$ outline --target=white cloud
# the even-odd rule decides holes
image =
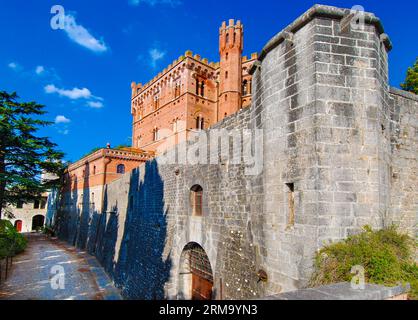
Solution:
[[[37,66],[35,70],[36,74],[39,75],[43,74],[45,72],[45,68],[42,66]]]
[[[62,123],[66,124],[71,122],[71,120],[62,115],[58,115],[57,117],[56,115],[55,122],[56,124],[60,124]]]
[[[150,56],[151,62],[150,62],[152,67],[154,68],[156,67],[159,60],[163,59],[166,54],[166,52],[164,51],[162,51],[156,48],[154,48],[149,50],[149,54]]]
[[[88,106],[92,108],[99,109],[104,107],[104,104],[102,102],[98,101],[89,101],[87,104]]]
[[[85,88],[80,89],[80,88],[67,89],[57,88],[54,84],[50,84],[44,87],[44,91],[48,94],[53,94],[55,93],[62,97],[66,97],[72,100],[76,100],[83,99],[87,100],[87,106],[92,108],[99,109],[104,107],[103,103],[104,99],[100,97],[93,95],[89,89]]]
[[[78,44],[94,52],[100,53],[105,52],[109,49],[108,48],[104,41],[96,39],[86,28],[81,25],[77,24],[76,20],[74,16],[70,14],[65,16],[65,26],[64,30],[67,34],[69,38]]]
[[[59,133],[64,135],[68,135],[69,134],[69,130],[67,129],[63,129],[65,130],[58,130]]]
[[[44,89],[46,93],[51,94],[56,93],[62,96],[66,97],[70,99],[75,100],[83,98],[85,99],[89,99],[93,98],[93,96],[90,90],[86,88],[78,89],[80,88],[74,88],[70,90],[57,88],[54,84],[50,84],[44,87]]]
[[[138,6],[141,4],[146,4],[152,6],[163,4],[161,5],[169,5],[173,7],[180,5],[183,2],[180,0],[129,0],[129,4],[133,6]]]
[[[10,62],[8,65],[9,68],[17,72],[21,71],[23,69],[22,66],[21,66],[16,62]]]

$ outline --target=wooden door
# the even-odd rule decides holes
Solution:
[[[16,230],[20,233],[22,230],[22,222],[23,221],[19,220],[15,222],[15,226]]]
[[[212,295],[213,283],[210,281],[198,275],[194,274],[192,274],[192,300],[210,300],[212,299]]]

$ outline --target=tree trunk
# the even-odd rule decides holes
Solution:
[[[4,198],[6,183],[3,181],[1,181],[0,184],[0,221],[2,218],[2,214],[4,203]],[[5,158],[3,153],[1,151],[0,154],[0,176],[2,176],[5,172]]]

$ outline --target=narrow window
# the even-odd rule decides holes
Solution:
[[[242,89],[242,93],[244,96],[248,94],[248,81],[246,80],[243,81]]]
[[[34,209],[39,209],[40,205],[40,201],[39,200],[35,200],[34,203]]]
[[[295,188],[294,183],[287,183],[286,185],[288,189],[288,213],[289,211],[288,218],[288,227],[294,226],[295,224]]]
[[[154,138],[153,136],[154,141],[158,141],[159,139],[159,129],[157,128],[155,128],[153,132],[154,136]]]
[[[96,166],[94,166],[93,169],[93,173],[95,176],[96,172]]]
[[[204,118],[200,116],[199,115],[196,119],[196,129],[200,130],[204,130]]]
[[[17,204],[16,208],[18,209],[22,209],[23,207],[23,201],[18,201]]]
[[[125,165],[121,164],[120,163],[117,167],[117,174],[124,174],[125,172]]]
[[[200,81],[196,80],[196,95],[199,95],[199,82]]]
[[[225,74],[225,79],[228,79],[228,71],[226,71]]]
[[[199,131],[200,127],[200,117],[199,115],[196,119],[196,129],[198,129]]]
[[[41,209],[45,209],[46,207],[47,199],[43,198],[45,199],[42,199],[40,203],[40,207]]]
[[[226,44],[230,43],[229,42],[229,31],[226,35]]]
[[[205,93],[205,84],[203,80],[201,83],[201,89],[200,87],[201,91],[201,96],[204,97]]]
[[[229,55],[229,53],[226,53],[226,61],[228,61]]]
[[[190,197],[190,201],[192,209],[192,215],[195,216],[202,216],[203,198],[203,189],[200,185],[196,185],[191,188]]]

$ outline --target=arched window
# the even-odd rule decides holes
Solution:
[[[156,95],[154,97],[154,110],[157,110],[159,107],[159,97],[160,96]]]
[[[199,86],[200,88],[199,80],[196,80],[196,95],[199,95]]]
[[[178,98],[181,94],[181,84],[182,83],[178,82],[175,84],[175,88],[174,92],[175,98]]]
[[[202,97],[204,97],[205,93],[205,85],[204,81],[202,81],[200,87],[200,91],[202,92],[200,92]]]
[[[154,141],[158,141],[159,139],[159,130],[158,128],[154,128],[153,133],[153,139]]]
[[[117,167],[117,174],[125,174],[125,165],[123,164],[119,164]]]
[[[199,115],[196,119],[196,129],[200,130],[204,130],[204,118],[200,116]]]
[[[248,81],[246,80],[244,80],[242,86],[242,93],[244,96],[248,94]]]
[[[230,43],[229,42],[229,31],[226,35],[226,44]]]
[[[200,185],[196,185],[191,188],[190,193],[190,202],[193,216],[202,216],[203,198],[203,189]]]

